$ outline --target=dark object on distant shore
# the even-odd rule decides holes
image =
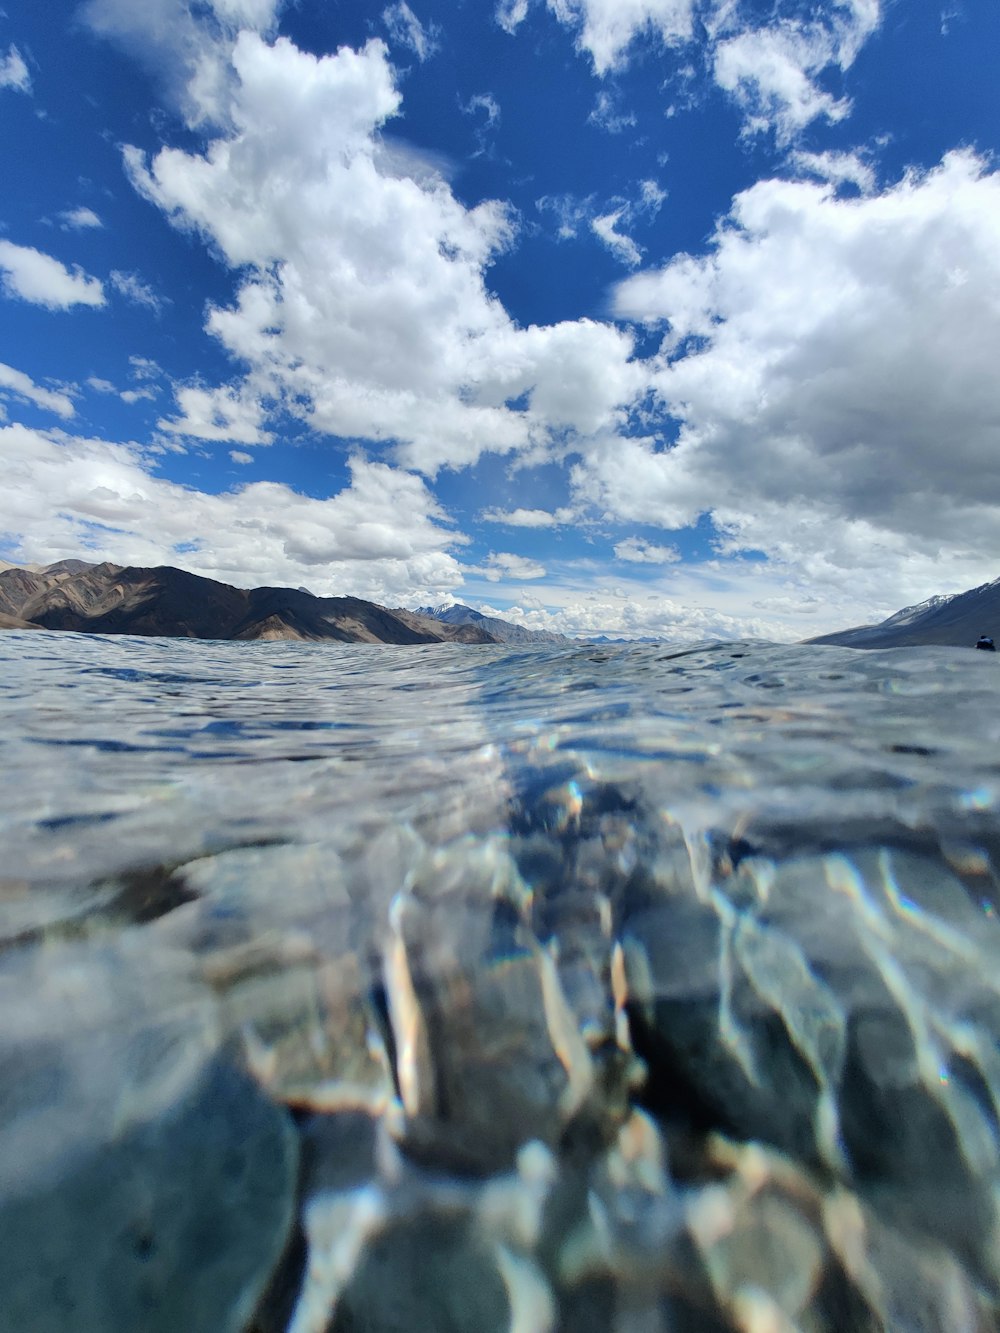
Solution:
[[[993,638],[987,635],[981,635],[975,645],[977,649],[991,652],[995,652],[996,650]]]
[[[62,561],[38,570],[14,566],[0,569],[0,628],[65,630],[78,632],[225,640],[284,640],[408,644],[455,642],[489,644],[498,642],[483,626],[451,625],[404,610],[392,611],[368,601],[350,597],[317,597],[299,589],[266,587],[241,589],[169,566],[153,568],[122,567],[109,563],[89,565],[81,561]]]
[[[1000,578],[962,593],[935,596],[917,605],[905,607],[879,624],[861,626],[813,638],[805,642],[857,648],[884,648],[908,646],[950,646],[967,648],[974,644],[981,625],[1000,622]],[[985,647],[981,640],[977,647]]]

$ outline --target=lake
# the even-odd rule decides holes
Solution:
[[[0,633],[0,1236],[0,1329],[238,1333],[459,1330],[976,1330],[1000,1327],[1000,722],[996,658],[956,648],[869,651],[752,642],[543,648],[233,643],[9,632]]]

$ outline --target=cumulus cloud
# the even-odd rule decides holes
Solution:
[[[621,519],[679,529],[710,511],[724,534],[720,552],[756,549],[828,587],[851,580],[897,606],[948,580],[953,590],[983,581],[1000,543],[1000,381],[994,364],[1000,334],[1000,174],[970,152],[957,152],[928,173],[911,173],[881,194],[844,199],[828,184],[766,179],[738,196],[705,257],[679,256],[662,269],[629,277],[616,289],[617,314],[666,329],[655,378],[659,402],[680,426],[676,446],[665,450],[652,439],[605,440],[574,471],[578,500],[594,502]]]
[[[80,206],[75,209],[65,211],[59,214],[61,221],[60,225],[62,230],[74,230],[97,229],[102,228],[104,224],[99,216],[90,208],[86,206]]]
[[[141,61],[163,84],[191,125],[228,124],[233,79],[230,57],[238,32],[248,30],[266,34],[272,33],[285,0],[173,0],[144,0],[140,5],[131,0],[86,0],[79,14],[95,32],[110,39]]]
[[[623,65],[629,47],[642,36],[654,37],[660,43],[671,45],[689,40],[692,34],[696,0],[548,0],[548,5],[560,22],[576,31],[578,48],[588,53],[598,74],[603,75]]]
[[[635,537],[631,537],[615,544],[614,552],[617,559],[629,563],[658,565],[677,562],[681,558],[679,550],[674,546],[665,546]]]
[[[858,153],[810,152],[798,150],[790,154],[790,163],[803,175],[816,177],[834,184],[852,184],[863,194],[871,193],[876,187],[875,169]]]
[[[74,416],[75,410],[72,400],[66,392],[51,390],[37,384],[25,373],[0,362],[0,394],[10,394],[21,400],[30,402],[65,419]]]
[[[86,381],[87,385],[96,392],[104,394],[116,394],[121,400],[130,405],[140,401],[156,399],[161,390],[156,381],[162,373],[158,365],[149,359],[133,355],[129,357],[130,367],[130,374],[134,387],[121,390],[112,382],[103,377],[91,376]]]
[[[504,205],[490,200],[468,209],[437,173],[413,173],[382,148],[381,130],[401,102],[383,43],[316,58],[281,38],[271,45],[246,31],[235,41],[232,131],[215,139],[203,155],[165,148],[149,162],[137,149],[126,149],[126,165],[137,188],[175,223],[207,237],[242,280],[233,306],[210,308],[206,327],[234,358],[250,366],[256,387],[321,432],[394,444],[403,463],[427,471],[473,463],[483,451],[505,452],[543,447],[549,438],[612,426],[635,391],[631,336],[591,320],[519,329],[486,286],[486,268],[513,239],[513,223]],[[204,422],[203,400],[188,416]]]
[[[532,558],[512,553],[490,553],[484,566],[480,571],[471,570],[467,572],[478,572],[492,584],[505,580],[531,580],[545,577],[547,571],[545,567]]]
[[[643,42],[669,48],[701,48],[718,84],[743,109],[747,134],[773,129],[779,141],[787,143],[818,117],[837,122],[850,113],[850,100],[834,96],[822,87],[821,78],[828,70],[848,70],[863,44],[880,26],[882,0],[822,0],[805,19],[799,6],[778,3],[768,24],[755,26],[747,22],[743,8],[727,0],[549,0],[547,6],[561,24],[574,31],[577,49],[588,55],[596,75],[603,78],[625,67],[634,48]],[[614,131],[628,127],[629,117],[616,114],[612,94],[602,89],[592,120]],[[527,1],[501,4],[497,11],[500,24],[513,33],[527,15]]]
[[[249,444],[268,444],[273,437],[262,426],[264,411],[260,401],[254,394],[243,389],[224,386],[209,389],[196,385],[177,385],[173,391],[181,415],[174,418],[161,418],[157,424],[159,429],[175,434],[213,442],[229,442]]]
[[[835,98],[816,83],[815,76],[835,61],[834,46],[828,33],[821,27],[806,27],[796,22],[787,22],[773,28],[742,32],[720,44],[715,53],[715,78],[720,87],[731,94],[747,113],[746,129],[751,133],[774,128],[780,140],[786,142],[805,126],[821,116],[831,122],[843,120],[850,112],[850,100]]]
[[[255,482],[220,495],[205,494],[155,476],[140,448],[12,425],[0,428],[0,455],[4,460],[4,485],[0,490],[0,528],[17,540],[19,560],[45,563],[66,556],[147,565],[170,561],[175,550],[185,550],[183,565],[194,572],[240,586],[273,583],[309,586],[320,595],[355,595],[386,604],[440,602],[461,584],[461,570],[452,550],[465,540],[451,529],[435,498],[419,477],[381,463],[354,460],[349,486],[325,499],[313,499],[277,483]]]
[[[0,59],[0,89],[7,88],[30,94],[31,90],[31,81],[29,71],[26,64],[17,47],[11,44],[6,55]]]
[[[435,24],[424,26],[405,0],[399,0],[383,10],[383,21],[392,41],[410,50],[422,62],[426,60],[438,50],[439,30]]]
[[[229,456],[232,462],[241,465],[249,465],[253,463],[254,459],[252,455],[243,451],[235,450],[231,450]]]
[[[604,635],[626,638],[652,638],[684,642],[753,637],[781,641],[821,633],[827,624],[823,616],[808,615],[803,623],[799,598],[805,595],[798,585],[772,576],[759,565],[741,564],[731,570],[721,569],[716,561],[703,566],[673,565],[661,575],[650,569],[640,579],[630,578],[626,568],[611,575],[594,570],[588,562],[575,562],[550,572],[545,584],[530,591],[518,588],[516,603],[497,608],[484,604],[484,593],[492,600],[499,594],[494,583],[468,589],[467,599],[474,599],[485,614],[497,614],[533,629],[545,629],[573,636]],[[849,620],[831,621],[831,626],[847,624]],[[808,612],[816,610],[810,601]]]
[[[0,239],[0,269],[3,273],[3,285],[6,295],[53,309],[66,309],[75,305],[102,306],[105,302],[103,287],[99,279],[87,275],[76,265],[70,270],[58,260],[36,249],[17,245],[4,239]]]
[[[529,528],[551,528],[560,526],[571,521],[574,515],[572,509],[562,508],[552,512],[541,509],[519,508],[507,510],[493,508],[483,511],[479,516],[482,520],[510,527]]]
[[[724,8],[714,52],[714,73],[717,84],[731,95],[746,113],[745,130],[748,134],[773,130],[779,143],[788,143],[805,127],[821,117],[833,123],[844,119],[851,111],[850,99],[836,97],[822,87],[819,77],[829,70],[847,71],[881,22],[881,0],[830,0],[814,9],[810,18],[777,15],[767,27],[737,27],[735,32]]]

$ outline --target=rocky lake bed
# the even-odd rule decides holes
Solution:
[[[881,651],[758,643],[545,648],[220,643],[8,631],[0,635],[0,849],[0,1330],[87,1333],[386,1333],[402,1329],[593,1333],[965,1331],[1000,1329],[1000,775],[996,659],[948,647]]]

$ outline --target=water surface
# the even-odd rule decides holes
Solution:
[[[288,1164],[264,1192],[283,1197],[263,1238],[234,1230],[228,1253],[244,1255],[246,1271],[205,1285],[235,1294],[207,1319],[217,1329],[395,1328],[374,1270],[390,1273],[418,1319],[409,1255],[452,1246],[457,1267],[481,1262],[497,1307],[423,1311],[426,1327],[485,1327],[572,1328],[599,1294],[600,1328],[751,1327],[771,1309],[801,1328],[843,1327],[845,1300],[861,1328],[996,1327],[1000,1073],[998,662],[958,648],[861,651],[758,643],[547,648],[246,644],[8,632],[0,635],[0,990],[9,997],[0,1036],[32,1079],[4,1085],[0,1119],[25,1164],[5,1188],[42,1219],[50,1196],[72,1211],[76,1163],[132,1122],[161,1131],[196,1086],[250,1108],[259,1094],[218,1090],[219,1055],[265,1095],[252,1132],[321,1167],[311,1186]],[[295,1216],[308,1242],[310,1280],[284,1261],[286,1297],[261,1299]],[[78,1264],[79,1236],[47,1258],[53,1272]],[[163,1317],[184,1322],[164,1260]],[[48,1297],[25,1287],[23,1305],[44,1329]],[[76,1294],[78,1314],[108,1324],[97,1296]],[[351,1189],[329,1182],[345,1162],[362,1163]],[[795,1260],[763,1263],[762,1237]],[[348,1264],[331,1235],[357,1237]],[[808,1256],[795,1250],[790,1234],[812,1237]]]

